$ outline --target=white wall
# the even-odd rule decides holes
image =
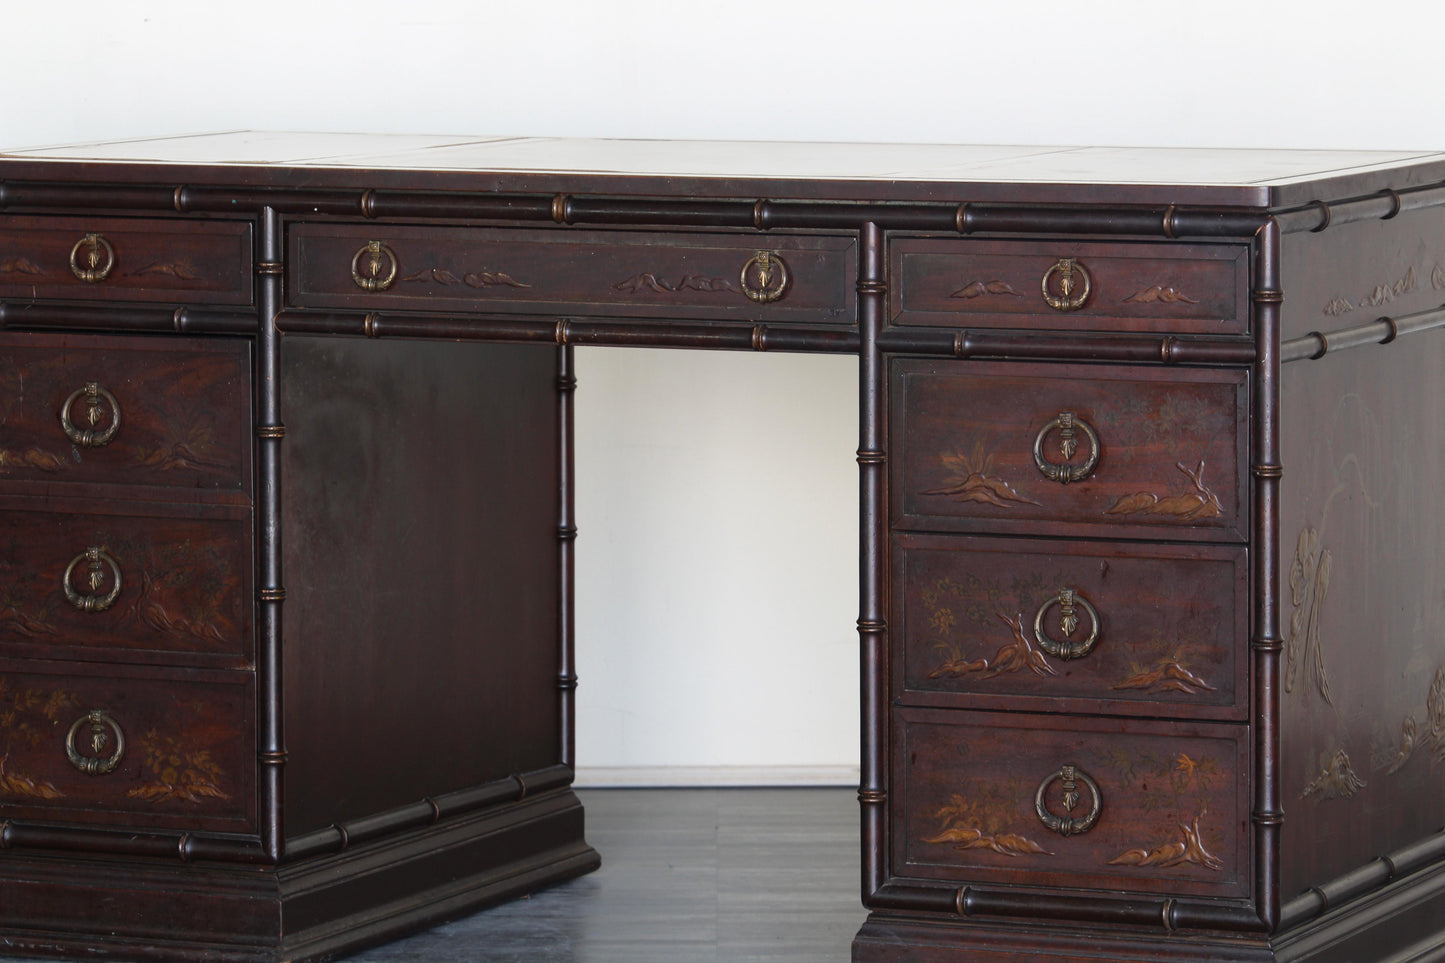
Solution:
[[[957,0],[735,0],[719,5],[665,0],[487,0],[203,3],[192,0],[73,0],[65,4],[7,3],[0,73],[0,143],[11,146],[235,128],[710,138],[1445,149],[1445,90],[1436,67],[1445,11],[1429,2],[1166,2],[1159,0],[970,3]],[[836,779],[856,764],[855,364],[849,359],[596,350],[579,351],[580,760],[590,778],[677,781]]]

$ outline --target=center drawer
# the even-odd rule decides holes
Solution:
[[[1117,542],[902,534],[894,537],[894,616],[896,696],[908,704],[1246,721],[1248,716],[1247,664],[1236,641],[1248,637],[1248,566],[1244,546]]]
[[[296,307],[345,308],[364,310],[501,312],[663,318],[687,317],[803,323],[853,324],[855,320],[856,240],[850,236],[765,234],[758,235],[440,227],[410,225],[298,223],[289,228],[289,304]]]
[[[1170,538],[1244,541],[1246,525],[1243,469],[1247,464],[1247,372],[1241,369],[1161,369],[1115,366],[909,360],[894,360],[890,379],[890,456],[894,525],[914,529],[1101,537]]]

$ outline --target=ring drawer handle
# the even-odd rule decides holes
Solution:
[[[1085,772],[1070,764],[1062,767],[1045,778],[1038,788],[1035,800],[1036,813],[1045,827],[1066,837],[1086,832],[1094,826],[1100,816],[1102,808],[1102,798],[1098,786]],[[1056,779],[1063,782],[1065,807],[1072,813],[1079,803],[1078,782],[1083,782],[1089,789],[1092,796],[1092,804],[1089,812],[1081,817],[1055,815],[1049,811],[1045,798],[1048,789]]]
[[[371,240],[356,252],[351,261],[351,274],[356,285],[366,292],[384,291],[391,287],[397,277],[398,269],[397,259],[391,248],[381,241]],[[383,276],[383,258],[389,264]],[[364,267],[362,261],[364,255],[366,259]]]
[[[69,262],[72,272],[77,279],[87,283],[98,283],[104,281],[110,274],[115,264],[115,251],[111,244],[99,233],[88,233],[73,245],[70,255]],[[81,248],[86,249],[83,256]]]
[[[1063,312],[1074,311],[1084,306],[1091,292],[1092,284],[1090,276],[1081,263],[1073,258],[1063,258],[1051,266],[1044,274],[1041,283],[1043,298],[1050,308]],[[1057,273],[1059,294],[1051,292],[1051,280]]]
[[[1073,412],[1065,411],[1042,427],[1036,437],[1033,448],[1034,459],[1038,470],[1051,480],[1065,484],[1082,480],[1090,475],[1097,466],[1100,452],[1099,437],[1090,425],[1075,416]],[[1078,466],[1051,463],[1044,457],[1043,448],[1047,435],[1056,428],[1060,433],[1060,451],[1066,461],[1074,456],[1078,446],[1076,432],[1082,431],[1090,444],[1090,452],[1085,462]]]
[[[121,424],[121,410],[115,396],[95,382],[89,382],[68,396],[61,408],[60,419],[64,433],[71,442],[79,446],[92,448],[104,446],[114,438]],[[70,414],[71,406],[82,397],[86,397],[88,409],[86,418],[91,427],[81,429],[72,420]],[[109,425],[103,429],[94,428],[102,418],[101,410],[102,402],[110,407]]]
[[[777,253],[761,251],[754,254],[744,265],[741,272],[740,283],[743,291],[749,299],[759,303],[770,303],[783,297],[791,281],[791,275],[785,262]]]
[[[121,727],[105,710],[95,709],[75,721],[70,728],[65,743],[68,760],[78,770],[89,775],[102,775],[114,771],[121,761],[125,748],[125,739]],[[93,755],[83,755],[76,745],[76,738],[80,731],[88,722],[90,730],[90,748]],[[99,756],[105,749],[108,738],[107,729],[114,734],[115,748],[109,757]]]
[[[122,587],[121,573],[118,564],[104,549],[92,546],[71,561],[63,574],[63,586],[66,599],[76,608],[84,612],[99,612],[110,608],[118,598]],[[85,595],[77,592],[72,583],[72,577],[76,569],[82,562],[87,564],[89,588],[94,592],[104,583],[104,565],[110,568],[113,584],[111,590],[105,595]]]
[[[1097,612],[1087,599],[1072,589],[1065,589],[1045,602],[1038,611],[1034,623],[1034,630],[1039,646],[1048,654],[1058,659],[1066,661],[1088,655],[1100,638],[1100,620]],[[1043,625],[1046,614],[1056,604],[1062,608],[1061,627],[1065,636],[1071,635],[1077,627],[1078,621],[1076,610],[1081,607],[1088,615],[1091,621],[1091,630],[1087,638],[1078,642],[1058,641],[1048,636]]]

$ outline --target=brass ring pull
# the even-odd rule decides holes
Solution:
[[[125,737],[119,725],[105,710],[98,709],[90,711],[72,724],[67,735],[65,744],[68,760],[78,770],[89,775],[102,775],[114,771],[121,761],[125,748]],[[88,723],[90,728],[90,749],[96,755],[83,755],[76,746],[75,741],[80,728]],[[109,757],[99,756],[105,749],[108,738],[107,729],[114,734],[115,748]]]
[[[1064,312],[1077,310],[1085,304],[1091,292],[1091,277],[1080,262],[1072,258],[1063,258],[1051,266],[1043,276],[1041,284],[1044,301],[1053,309]],[[1054,294],[1051,290],[1051,280],[1057,273],[1059,294]]]
[[[747,297],[758,303],[769,303],[781,299],[789,286],[791,279],[789,270],[783,259],[776,253],[761,251],[754,254],[743,266],[740,277],[741,288]]]
[[[1059,416],[1047,423],[1036,436],[1033,448],[1034,460],[1039,471],[1051,480],[1065,484],[1082,480],[1090,475],[1098,465],[1100,451],[1100,442],[1097,434],[1086,422],[1076,418],[1073,412],[1061,412]],[[1090,444],[1090,453],[1082,465],[1057,464],[1049,462],[1044,456],[1043,447],[1047,435],[1056,428],[1060,433],[1060,451],[1066,462],[1073,457],[1078,447],[1076,434],[1081,430]]]
[[[1038,787],[1035,800],[1036,813],[1045,827],[1066,837],[1086,832],[1094,826],[1100,816],[1102,808],[1102,797],[1097,784],[1085,773],[1073,765],[1064,765],[1060,769],[1046,777]],[[1055,780],[1062,780],[1065,806],[1071,813],[1079,804],[1078,782],[1083,782],[1089,789],[1092,796],[1092,804],[1089,812],[1081,817],[1055,815],[1049,811],[1045,799],[1047,790]]]
[[[391,248],[381,241],[371,240],[356,252],[351,262],[351,274],[356,285],[366,292],[384,291],[391,287],[397,277],[398,269],[397,259]],[[384,258],[389,264],[384,277],[382,264]],[[366,256],[365,273],[363,273],[362,256]]]
[[[1066,661],[1088,655],[1100,638],[1100,620],[1097,612],[1087,599],[1072,589],[1065,589],[1045,602],[1038,611],[1034,623],[1034,630],[1039,646],[1048,654],[1058,659]],[[1091,621],[1091,630],[1087,638],[1078,642],[1058,641],[1048,636],[1043,626],[1046,614],[1056,604],[1062,608],[1061,628],[1065,636],[1071,635],[1078,626],[1077,608],[1082,608],[1088,615]]]
[[[102,235],[95,233],[88,233],[73,245],[70,255],[69,262],[72,272],[77,279],[87,283],[98,283],[104,281],[110,274],[115,264],[115,250]],[[85,247],[84,266],[82,266],[82,247]]]
[[[60,420],[64,433],[71,442],[81,447],[101,447],[110,442],[115,436],[121,424],[121,411],[117,400],[112,394],[95,382],[89,382],[66,398],[60,412]],[[83,394],[86,398],[88,409],[86,419],[91,427],[83,429],[75,425],[70,414],[71,407]],[[96,428],[102,417],[102,401],[110,407],[109,425],[103,429]]]
[[[93,546],[73,559],[66,568],[63,577],[63,588],[67,600],[78,609],[85,612],[99,612],[110,608],[118,598],[122,587],[121,573],[116,561],[101,548]],[[103,566],[109,566],[114,584],[107,595],[83,595],[76,591],[72,583],[72,575],[82,562],[87,564],[89,588],[94,592],[104,583]]]

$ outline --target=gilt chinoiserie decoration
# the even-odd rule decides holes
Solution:
[[[576,538],[577,345],[834,353],[857,358],[859,479],[860,875],[867,920],[853,939],[853,963],[1346,963],[1433,958],[1445,945],[1445,652],[1440,485],[1445,417],[1445,154],[559,141],[547,138],[230,134],[0,153],[0,934],[8,951],[55,958],[258,963],[327,959],[596,869],[576,792]]]

